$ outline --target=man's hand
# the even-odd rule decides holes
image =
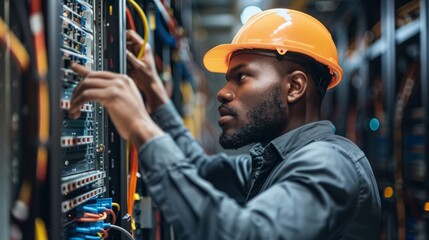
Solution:
[[[96,101],[102,104],[107,109],[111,119],[119,133],[123,138],[132,142],[138,148],[149,139],[163,134],[162,130],[152,121],[144,105],[141,95],[132,79],[125,75],[116,74],[111,72],[100,72],[90,71],[81,65],[73,64],[71,69],[85,78],[76,88],[71,99],[71,106],[69,110],[70,117],[77,119],[80,115],[80,106],[89,101]]]
[[[145,95],[146,101],[146,105],[149,111],[153,110],[157,107],[169,101],[168,95],[157,72],[156,66],[150,45],[146,45],[143,57],[140,60],[136,57],[143,43],[143,39],[134,31],[128,29],[126,33],[127,47],[127,74],[135,81],[138,88]]]

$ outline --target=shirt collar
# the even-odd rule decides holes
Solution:
[[[276,150],[283,159],[290,153],[297,149],[301,148],[310,142],[318,139],[323,135],[335,133],[335,127],[330,121],[324,120],[325,121],[320,121],[309,123],[297,128],[290,131],[274,139],[270,143]]]

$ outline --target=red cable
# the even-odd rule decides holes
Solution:
[[[127,6],[126,11],[126,15],[128,24],[130,28],[131,29],[135,31],[136,31],[136,29],[133,17],[129,8]]]
[[[108,233],[105,229],[101,229],[102,235],[102,239],[106,239],[108,237]]]

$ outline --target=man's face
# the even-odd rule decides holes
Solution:
[[[219,107],[220,118],[218,122],[223,131],[220,136],[219,141],[222,146],[227,149],[236,149],[249,144],[257,142],[266,142],[271,140],[280,135],[284,130],[287,120],[287,112],[286,97],[284,91],[281,86],[282,76],[280,76],[273,63],[274,58],[255,54],[244,53],[236,55],[231,59],[226,77],[227,83],[217,94],[217,99],[221,104]]]

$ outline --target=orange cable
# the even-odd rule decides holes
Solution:
[[[129,25],[132,30],[136,31],[136,29],[133,17],[132,16],[130,9],[127,6],[126,10],[126,14],[127,20]]]
[[[84,217],[76,218],[74,218],[75,221],[80,222],[95,222],[105,220],[107,217],[107,213],[105,212],[102,213],[97,215],[99,217],[93,217],[92,218],[93,214],[84,213]],[[90,216],[92,217],[89,217]]]
[[[137,179],[138,164],[137,157],[137,153],[135,148],[131,143],[130,145],[130,160],[129,158],[130,164],[130,179],[128,201],[128,211],[127,211],[130,216],[132,216],[132,212],[134,203],[134,195],[136,191]]]
[[[116,220],[116,215],[113,210],[109,209],[106,209],[106,213],[112,216],[111,224],[115,224]]]
[[[24,46],[16,36],[9,28],[0,16],[0,43],[6,47],[6,49],[10,50],[11,53],[14,58],[22,71],[26,71],[28,68],[30,64],[30,58],[28,53]]]
[[[103,213],[98,214],[86,212],[85,211],[83,216],[86,217],[88,217],[97,218],[105,216],[103,214]]]
[[[47,143],[49,138],[50,115],[49,113],[50,109],[49,100],[49,86],[46,78],[48,70],[47,52],[46,47],[44,25],[41,0],[32,0],[30,8],[31,6],[30,24],[32,32],[34,36],[34,43],[36,58],[36,65],[39,78],[38,95],[38,136],[39,140],[37,152],[37,178],[41,183],[46,179],[48,155]]]

